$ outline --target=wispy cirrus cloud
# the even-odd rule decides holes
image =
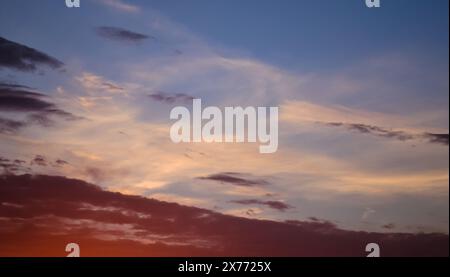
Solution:
[[[98,2],[104,5],[119,11],[130,13],[136,13],[141,11],[140,7],[125,2],[121,0],[98,0]]]
[[[0,68],[2,67],[28,72],[32,72],[36,71],[38,67],[42,66],[46,66],[54,69],[58,69],[62,68],[64,64],[59,60],[33,48],[24,45],[19,43],[8,40],[0,36]]]
[[[80,75],[75,78],[86,90],[92,94],[97,94],[106,92],[111,94],[120,93],[126,93],[124,88],[112,81],[108,80],[101,76],[88,72],[84,72]]]

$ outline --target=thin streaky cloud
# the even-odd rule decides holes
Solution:
[[[179,93],[173,94],[160,91],[156,92],[148,95],[152,100],[165,103],[170,104],[177,102],[189,103],[190,102],[194,99],[194,97],[183,93]]]
[[[395,130],[390,130],[382,127],[371,125],[355,123],[329,122],[324,124],[328,126],[337,127],[343,127],[349,130],[354,131],[365,134],[369,134],[385,138],[390,138],[395,139],[401,141],[408,141],[412,140],[425,139],[430,143],[434,143],[438,144],[447,145],[449,144],[449,134],[422,133],[420,134],[410,133],[405,131]]]
[[[219,173],[201,177],[197,177],[197,179],[204,180],[210,180],[222,183],[224,183],[236,186],[252,187],[253,186],[262,186],[269,185],[269,182],[265,180],[261,179],[246,178],[243,174],[231,172],[222,172],[224,173]]]
[[[147,39],[154,39],[154,37],[144,34],[128,30],[123,28],[108,26],[101,26],[94,29],[99,36],[109,39],[117,41],[128,42],[141,42]]]
[[[275,201],[273,200],[267,201],[256,199],[244,199],[240,200],[232,200],[228,202],[233,203],[244,205],[263,205],[275,210],[282,211],[282,212],[288,209],[292,208],[292,206],[280,201]]]
[[[76,81],[78,81],[85,89],[90,91],[95,94],[96,93],[100,93],[104,92],[113,94],[117,93],[121,93],[123,94],[127,92],[124,87],[116,83],[101,76],[88,72],[84,72],[79,76],[75,77]]]
[[[130,4],[123,2],[125,1],[117,0],[98,0],[98,2],[109,7],[119,11],[130,13],[136,13],[141,11],[140,7]]]

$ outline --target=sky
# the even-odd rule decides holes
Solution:
[[[187,205],[226,215],[275,221],[326,222],[342,230],[387,233],[448,233],[449,205],[448,183],[449,175],[448,129],[449,123],[449,59],[448,0],[383,0],[381,8],[368,9],[362,0],[330,1],[275,1],[265,0],[228,1],[210,0],[181,1],[81,0],[81,8],[67,8],[63,0],[23,1],[0,0],[0,158],[4,175],[38,174],[80,179],[97,185],[107,191]],[[170,109],[180,105],[191,107],[191,98],[201,98],[204,106],[279,106],[279,147],[275,154],[260,154],[256,143],[173,143],[170,139]]]

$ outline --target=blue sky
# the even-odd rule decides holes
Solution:
[[[382,9],[367,9],[362,0],[331,1],[327,0],[309,1],[284,0],[274,7],[273,2],[269,0],[227,1],[209,0],[182,1],[169,0],[167,1],[129,1],[142,7],[159,11],[170,19],[174,20],[212,42],[230,48],[239,49],[245,53],[274,64],[307,70],[313,70],[342,66],[377,52],[402,51],[420,51],[427,50],[428,58],[435,58],[436,52],[445,54],[445,49],[448,44],[448,1],[442,0],[423,1],[415,0],[384,1]],[[3,32],[8,30],[17,34],[27,32],[31,35],[34,28],[46,28],[55,36],[77,26],[82,26],[87,22],[106,20],[117,13],[105,10],[99,13],[100,8],[90,1],[83,3],[86,8],[78,10],[67,10],[61,1],[2,1],[3,18]],[[137,17],[130,16],[122,21],[131,26],[140,21]],[[55,26],[53,21],[59,18],[61,23]],[[120,19],[115,16],[114,21],[119,24]],[[25,17],[28,21],[20,22]],[[28,8],[24,9],[24,2]]]
[[[359,59],[378,53],[394,51],[421,51],[428,49],[429,58],[433,58],[435,51],[443,53],[448,43],[448,1],[435,0],[429,1],[414,0],[384,1],[382,9],[367,9],[363,1],[359,0],[329,1],[331,0],[305,1],[285,0],[274,6],[271,0],[227,1],[208,0],[184,1],[168,0],[170,1],[145,1],[152,7],[161,11],[170,18],[178,21],[203,36],[216,43],[243,50],[258,58],[278,65],[307,70],[327,70],[353,63]],[[437,59],[445,59],[445,56]]]

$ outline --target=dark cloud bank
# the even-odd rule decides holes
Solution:
[[[96,186],[81,181],[59,177],[23,175],[22,176],[4,175],[0,179],[0,256],[65,256],[64,247],[69,242],[76,242],[81,246],[81,256],[279,256],[365,256],[365,245],[370,242],[376,242],[380,245],[382,256],[449,256],[448,234],[430,234],[372,233],[341,230],[331,223],[316,220],[279,222],[264,220],[257,220],[228,216],[207,210],[117,193],[105,191]]]

